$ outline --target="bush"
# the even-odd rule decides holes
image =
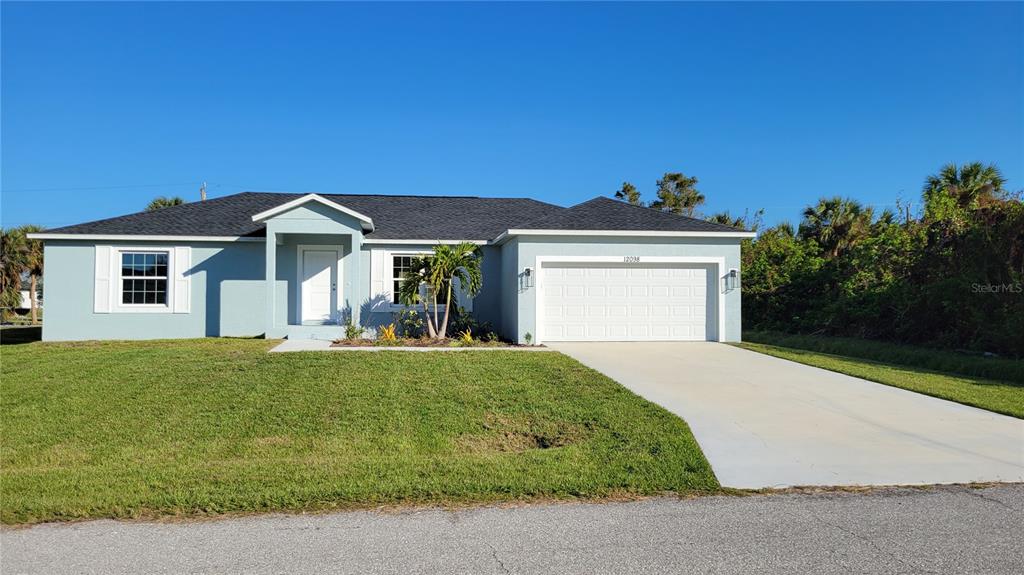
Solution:
[[[397,324],[400,333],[402,337],[416,339],[424,336],[425,327],[425,323],[421,314],[417,311],[410,308],[406,308],[394,314],[394,324]]]
[[[366,330],[366,328],[356,324],[350,319],[349,319],[345,325],[345,338],[349,340],[353,340],[362,337]]]
[[[469,312],[460,306],[456,307],[449,321],[448,329],[448,333],[457,337],[468,331],[471,333],[494,335],[493,325],[489,322],[480,322]],[[488,340],[481,338],[484,342]]]

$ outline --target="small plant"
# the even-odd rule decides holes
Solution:
[[[386,342],[393,342],[397,341],[396,332],[396,327],[394,323],[388,325],[380,327],[379,339]]]
[[[466,329],[458,335],[460,340],[463,344],[474,344],[474,339],[472,333],[470,329]]]
[[[358,339],[362,336],[365,331],[365,328],[361,326],[356,324],[350,319],[345,323],[345,338],[348,340],[353,340]]]
[[[533,345],[532,344],[532,342],[533,338],[532,333],[528,332],[524,334],[524,340],[527,346]]]
[[[423,336],[425,326],[423,316],[416,310],[411,308],[407,308],[394,314],[394,325],[397,325],[399,333],[404,337],[413,339],[417,339]]]

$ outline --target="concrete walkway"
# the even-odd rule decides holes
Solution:
[[[726,345],[714,343],[561,343],[549,345],[604,373],[640,395],[683,417],[689,424],[722,485],[741,488],[782,487],[796,485],[878,485],[1024,481],[1024,420],[1013,418]]]
[[[325,515],[268,515],[219,521],[160,523],[91,522],[0,530],[0,571],[7,574],[169,573],[266,574],[286,573],[503,574],[654,574],[677,573],[753,574],[819,574],[976,573],[1017,575],[1024,560],[1024,542],[1018,527],[1024,523],[1024,486],[1003,486],[981,490],[953,487],[930,489],[890,489],[864,494],[840,493],[697,498],[692,500],[658,499],[627,503],[540,505],[515,508],[479,508],[452,512],[437,510],[395,513],[356,512]]]

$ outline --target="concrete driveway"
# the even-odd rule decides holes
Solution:
[[[1024,420],[1013,418],[726,345],[714,343],[557,343],[550,346],[613,378],[637,394],[668,409],[688,422],[722,485],[740,488],[784,487],[798,485],[881,485],[1024,481]]]

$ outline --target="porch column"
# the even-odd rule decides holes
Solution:
[[[276,253],[277,249],[276,234],[268,226],[265,245],[265,265],[266,275],[265,279],[266,299],[266,337],[270,338],[276,336],[275,332],[276,288]]]

